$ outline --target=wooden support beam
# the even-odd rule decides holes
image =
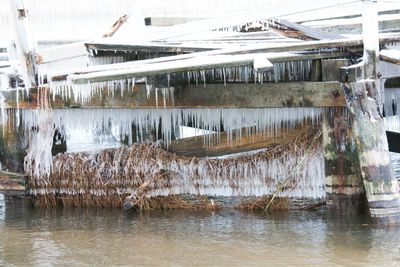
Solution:
[[[353,116],[352,126],[356,141],[361,173],[368,202],[371,217],[379,224],[392,224],[400,222],[400,201],[399,186],[394,174],[391,160],[388,149],[388,144],[385,131],[383,118],[379,108],[380,100],[379,94],[380,86],[378,74],[378,61],[379,41],[373,37],[378,35],[377,14],[377,5],[376,0],[363,0],[363,17],[364,21],[363,28],[365,40],[364,41],[364,55],[363,60],[364,66],[364,79],[349,85],[344,85],[347,105]]]
[[[107,37],[112,37],[117,30],[128,20],[129,16],[125,14],[125,15],[122,16],[114,23],[109,31],[105,33],[102,37],[106,38]]]
[[[36,85],[35,79],[36,71],[36,43],[33,38],[32,32],[30,31],[30,27],[29,13],[24,4],[22,0],[9,0],[10,11],[11,17],[11,26],[13,30],[13,37],[15,43],[11,46],[15,49],[14,53],[9,53],[12,51],[8,51],[10,56],[14,54],[16,58],[11,58],[11,60],[19,60],[20,65],[25,86],[28,89]]]
[[[328,40],[343,39],[343,36],[334,33],[324,32],[324,31],[313,28],[308,27],[297,23],[291,22],[287,20],[281,20],[277,23],[283,25],[288,28],[295,30],[303,34],[303,35],[316,40]]]
[[[345,80],[344,73],[339,70],[343,67],[344,67],[348,66],[350,61],[347,59],[328,59],[326,60],[322,60],[321,64],[322,66],[322,81],[335,81],[342,82]]]
[[[152,64],[154,69],[156,68],[154,65],[159,63],[174,62],[180,60],[189,59],[193,59],[194,56],[200,54],[200,52],[196,53],[174,56],[163,57],[152,59],[143,60],[120,63],[101,65],[97,65],[89,67],[83,68],[78,68],[71,70],[62,71],[51,74],[52,80],[65,80],[69,74],[87,74],[97,72],[126,69],[138,68],[142,68],[143,66]],[[345,57],[349,56],[349,52],[340,52],[318,53],[299,53],[277,52],[270,53],[261,53],[272,63],[286,62],[293,61],[309,60],[330,58]]]
[[[3,169],[14,172],[23,173],[23,167],[24,157],[26,156],[27,142],[27,138],[26,133],[20,124],[18,128],[15,121],[17,120],[9,119],[7,125],[0,125],[0,162]],[[9,117],[15,114],[8,112]]]
[[[349,125],[347,113],[343,108],[337,108],[335,109],[330,109],[329,112],[324,114],[322,127],[323,131],[324,157],[325,163],[326,187],[326,201],[328,208],[332,210],[337,214],[357,214],[364,213],[368,209],[359,164],[357,150],[354,145],[354,136]]]
[[[380,50],[380,55],[379,55],[381,60],[398,65],[400,65],[400,50],[382,50],[381,52]],[[399,75],[400,77],[400,72]]]
[[[308,126],[302,126],[304,127],[291,129],[283,129],[274,136],[253,133],[249,134],[246,129],[239,129],[233,132],[230,140],[226,132],[218,134],[217,133],[209,135],[186,138],[172,141],[169,145],[164,147],[167,151],[175,153],[180,156],[199,157],[197,158],[210,157],[215,157],[238,153],[267,148],[276,145],[287,143],[294,139],[296,137],[307,132],[309,128]],[[208,138],[215,141],[219,139],[219,144],[214,144],[213,141],[207,142]]]
[[[340,83],[336,82],[298,82],[276,83],[270,83],[258,84],[250,83],[246,84],[242,83],[229,83],[225,86],[221,84],[191,85],[185,85],[179,86],[174,89],[174,97],[166,100],[165,107],[186,108],[254,108],[277,107],[341,107],[345,105],[344,96],[340,95],[341,89]],[[73,97],[64,100],[59,97],[55,97],[55,101],[51,102],[52,108],[69,108],[73,107],[88,108],[160,108],[164,107],[161,90],[158,93],[158,104],[154,92],[148,98],[145,85],[136,84],[133,89],[123,93],[123,95],[117,90],[113,96],[108,93],[106,88],[100,93],[94,93],[89,102],[83,103],[73,101]],[[28,109],[37,107],[37,92],[33,89],[28,99],[26,95],[20,96],[19,103],[19,108],[26,108]],[[16,97],[16,90],[13,91],[3,92],[6,102],[6,106],[10,108],[16,108],[17,104]],[[54,99],[51,95],[50,99]]]
[[[98,41],[94,42],[90,42],[84,43],[88,50],[93,51],[101,51],[122,52],[124,53],[129,52],[134,52],[138,51],[143,52],[173,53],[173,54],[188,53],[203,51],[207,51],[227,47],[223,44],[217,45],[193,45],[161,43],[150,43],[152,42],[144,43],[134,43],[136,44],[119,43],[111,39],[112,40],[105,40],[101,42]]]
[[[144,24],[147,26],[172,26],[176,25],[190,22],[200,20],[206,19],[207,18],[199,17],[175,17],[169,16],[164,17],[158,16],[159,17],[152,16],[154,17],[148,17],[144,18]]]
[[[8,193],[9,192],[13,192],[17,191],[21,192],[25,191],[26,178],[26,174],[16,173],[1,170],[0,173],[0,192],[4,192]]]

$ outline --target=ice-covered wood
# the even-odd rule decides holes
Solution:
[[[311,28],[303,25],[286,20],[285,20],[280,19],[278,23],[285,26],[289,28],[297,31],[310,38],[318,40],[328,40],[341,39],[344,37],[338,34],[326,32],[316,29]]]
[[[121,94],[120,88],[111,93],[107,87],[94,91],[89,99],[83,103],[80,101],[75,101],[73,96],[69,97],[65,95],[50,95],[52,109],[65,108],[128,108],[132,109],[141,108],[161,108],[165,107],[188,108],[201,107],[205,108],[224,107],[247,108],[276,107],[312,107],[339,107],[345,105],[344,96],[340,94],[341,88],[340,83],[336,82],[282,82],[280,83],[249,83],[245,84],[235,83],[227,83],[227,85],[207,83],[205,87],[201,82],[199,85],[193,84],[183,85],[173,89],[173,96],[171,93],[168,98],[163,93],[162,88],[157,89],[159,95],[156,99],[155,92],[156,88],[148,96],[145,84],[135,84],[132,91],[130,88]],[[34,108],[38,105],[37,101],[38,95],[37,90],[32,89],[29,98],[24,94],[19,94],[19,108],[24,109]],[[8,108],[16,108],[16,91],[4,92],[5,103]]]
[[[14,38],[13,43],[11,46],[14,51],[8,51],[11,60],[19,60],[19,72],[23,79],[25,85],[26,91],[36,84],[35,79],[36,49],[36,42],[33,37],[33,32],[32,34],[29,13],[24,4],[24,0],[9,0],[9,5],[10,9],[9,11],[11,15],[10,22],[11,20],[12,37]]]
[[[50,48],[45,49],[38,51],[38,58],[37,63],[40,64],[62,60],[80,57],[85,57],[89,56],[89,52],[88,52],[86,47],[83,42],[79,42],[75,43],[57,46]]]
[[[168,151],[182,156],[199,157],[215,157],[244,152],[257,150],[289,142],[292,139],[307,132],[309,127],[305,125],[297,128],[283,129],[277,130],[277,133],[273,136],[263,134],[255,132],[255,129],[239,129],[233,132],[231,137],[229,137],[228,133],[224,132],[217,134],[215,132],[213,140],[219,140],[215,145],[206,143],[203,140],[210,138],[207,136],[198,136],[175,140],[164,148]],[[238,138],[240,134],[241,138]],[[231,139],[236,141],[229,140]]]
[[[388,62],[391,63],[395,64],[400,65],[400,50],[382,50],[378,53],[380,54],[380,59]],[[400,74],[399,75],[400,77]]]
[[[135,77],[139,78],[153,75],[157,75],[170,73],[188,71],[202,69],[209,69],[213,68],[251,65],[256,59],[268,57],[266,54],[247,54],[243,55],[224,55],[204,56],[192,58],[184,60],[165,62],[152,64],[148,64],[127,69],[103,71],[86,74],[69,75],[68,80],[74,83],[83,84],[94,82],[99,82],[112,80],[116,80]]]

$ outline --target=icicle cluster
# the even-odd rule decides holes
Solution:
[[[0,105],[1,123],[3,130],[3,137],[4,135],[5,127],[7,123],[8,118],[6,110],[6,107],[5,98],[1,92],[0,95]]]
[[[162,149],[157,143],[137,143],[132,146],[106,150],[92,154],[59,154],[54,158],[52,171],[47,184],[40,179],[32,179],[30,186],[32,195],[39,196],[56,195],[62,197],[73,197],[86,199],[90,197],[123,198],[128,195],[137,195],[139,190],[144,191],[147,197],[187,194],[215,196],[260,196],[273,194],[277,191],[277,196],[286,197],[325,198],[324,183],[325,185],[323,157],[320,135],[320,131],[313,130],[287,144],[281,145],[252,154],[240,154],[226,158],[203,159],[179,157]]]
[[[385,130],[395,132],[400,132],[400,116],[392,116],[388,117],[384,117]]]
[[[53,138],[55,130],[53,118],[51,111],[46,109],[36,110],[34,112],[29,114],[36,119],[36,125],[26,125],[31,129],[29,132],[29,147],[26,156],[24,160],[24,168],[30,177],[34,179],[39,179],[44,185],[48,183],[47,179],[51,171],[52,167],[52,155],[51,151],[53,143]]]
[[[385,116],[389,116],[400,115],[400,106],[399,108],[400,102],[400,88],[385,88],[384,98],[384,108]]]
[[[83,133],[92,131],[97,128],[105,126],[113,128],[121,135],[125,135],[129,137],[129,143],[132,144],[132,124],[136,127],[137,135],[135,139],[143,141],[144,133],[152,129],[157,129],[161,128],[162,136],[157,136],[157,138],[162,138],[168,142],[170,141],[173,133],[182,125],[192,125],[192,127],[219,132],[222,124],[226,132],[231,136],[235,129],[246,128],[254,128],[257,133],[262,133],[273,137],[278,129],[290,129],[301,125],[307,122],[312,124],[318,122],[323,111],[321,108],[271,108],[237,109],[226,108],[222,109],[166,109],[61,109],[52,111],[52,116],[53,122],[56,128],[68,130],[73,129]],[[28,129],[39,126],[40,120],[36,111],[28,110],[21,110],[24,124]]]
[[[203,70],[189,71],[176,74],[178,78],[180,74],[182,80],[186,80],[190,84],[203,84],[205,87],[207,82],[219,83],[236,82],[254,82],[256,83],[286,81],[307,81],[311,79],[312,60],[298,61],[275,63],[273,68],[273,72],[267,72],[259,73],[254,70],[252,66],[243,66]],[[133,77],[128,79],[124,79],[101,82],[96,82],[84,84],[76,84],[69,80],[55,81],[48,81],[52,92],[54,96],[58,95],[65,99],[69,99],[73,98],[75,102],[80,102],[84,103],[90,101],[92,96],[100,92],[105,89],[109,95],[113,95],[118,91],[123,95],[127,91],[132,89],[136,82],[145,82],[148,94],[157,86],[147,82],[148,78]],[[41,68],[39,77],[46,75],[51,76],[50,70],[56,73],[50,63],[47,67],[45,63]],[[164,94],[169,92],[163,92],[168,89],[173,88],[168,84],[165,88],[159,88]],[[106,60],[101,57],[95,60]],[[170,77],[166,74],[169,83]],[[117,60],[110,57],[110,60]],[[156,89],[155,93],[159,92]]]
[[[272,18],[270,19],[260,20],[256,20],[246,23],[243,25],[235,25],[227,27],[222,28],[214,29],[214,31],[232,32],[236,32],[259,31],[266,31],[268,30],[270,26],[275,27],[280,27],[278,23],[279,23],[280,19],[276,19]]]

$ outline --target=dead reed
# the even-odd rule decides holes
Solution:
[[[238,196],[246,183],[260,184],[271,196],[283,182],[279,177],[287,178],[289,174],[295,178],[286,181],[284,185],[280,190],[283,192],[295,189],[301,181],[295,177],[304,176],[304,167],[294,170],[293,166],[311,158],[320,152],[320,142],[314,142],[315,137],[319,136],[320,130],[313,129],[288,143],[277,145],[256,153],[239,155],[234,157],[220,158],[195,158],[181,157],[163,150],[160,143],[136,143],[129,147],[125,146],[112,149],[106,149],[96,153],[69,153],[59,154],[54,157],[50,175],[41,177],[30,175],[28,187],[34,197],[35,205],[39,207],[54,207],[58,205],[70,207],[122,207],[127,200],[137,210],[172,209],[218,209],[219,205],[203,197],[216,188]],[[271,197],[261,197],[253,203],[242,203],[241,209],[250,210],[255,210],[265,206],[265,201],[270,201]],[[287,198],[276,197],[280,201],[274,200],[270,209],[287,209]],[[197,201],[189,201],[181,195],[191,195],[198,196]],[[272,172],[268,166],[276,167],[278,171]]]

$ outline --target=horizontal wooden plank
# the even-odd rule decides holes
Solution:
[[[341,85],[337,82],[298,82],[276,83],[271,82],[263,84],[243,83],[229,83],[225,86],[221,84],[191,85],[178,86],[174,88],[174,97],[165,100],[165,107],[188,108],[253,108],[276,107],[340,107],[345,105],[344,97],[341,93]],[[106,89],[102,90],[101,94],[97,93],[92,96],[91,100],[85,103],[74,102],[72,98],[63,100],[61,97],[55,97],[55,101],[50,102],[53,108],[70,108],[74,107],[87,108],[159,108],[164,107],[164,102],[161,90],[158,91],[158,96],[156,99],[154,89],[148,98],[145,85],[141,84],[136,84],[133,89],[123,93],[123,95],[117,90],[114,95],[108,94]],[[20,108],[37,108],[37,93],[33,90],[29,98],[20,96],[19,103]],[[4,93],[7,107],[12,108],[16,108],[16,93],[13,91]]]
[[[301,128],[286,129],[278,132],[276,136],[269,136],[258,133],[248,134],[246,129],[241,129],[232,134],[232,140],[228,141],[228,136],[226,132],[220,133],[219,136],[219,142],[217,145],[208,143],[204,141],[204,139],[209,137],[199,136],[175,140],[164,149],[181,156],[198,157],[198,158],[209,157],[214,157],[238,153],[246,152],[254,150],[262,149],[276,145],[290,142],[294,138],[304,133],[308,130],[308,127],[304,126]],[[218,134],[211,134],[211,140],[216,140]],[[239,134],[241,130],[241,138],[237,138]]]
[[[400,50],[381,50],[380,53],[380,59],[387,62],[398,65],[400,65]]]
[[[294,30],[296,30],[311,38],[318,40],[326,40],[341,39],[344,37],[338,34],[321,31],[321,30],[305,26],[297,23],[291,22],[287,20],[280,20],[278,23]]]
[[[97,65],[84,68],[77,68],[73,70],[60,71],[51,75],[53,80],[65,80],[68,75],[75,74],[86,74],[103,72],[101,75],[112,70],[119,70],[134,69],[140,71],[142,75],[150,75],[150,71],[144,73],[143,67],[151,64],[153,65],[152,69],[156,68],[157,64],[171,62],[193,59],[193,55],[198,55],[202,52],[195,53],[175,56],[162,57],[158,58],[120,63],[101,65]],[[273,63],[307,60],[334,58],[343,57],[345,58],[349,56],[349,52],[343,52],[313,53],[308,52],[303,54],[301,53],[277,52],[270,53],[263,53],[267,59]],[[174,69],[176,72],[176,68],[172,65],[167,71],[167,73],[171,73]],[[105,80],[110,79],[103,75],[99,80]],[[117,76],[110,76],[111,79],[115,79]],[[156,72],[160,73],[162,72],[159,68]],[[132,72],[127,76],[133,76]],[[190,67],[194,70],[194,65]],[[223,67],[228,67],[228,65],[224,65]],[[137,75],[138,75],[138,72],[133,72]]]

